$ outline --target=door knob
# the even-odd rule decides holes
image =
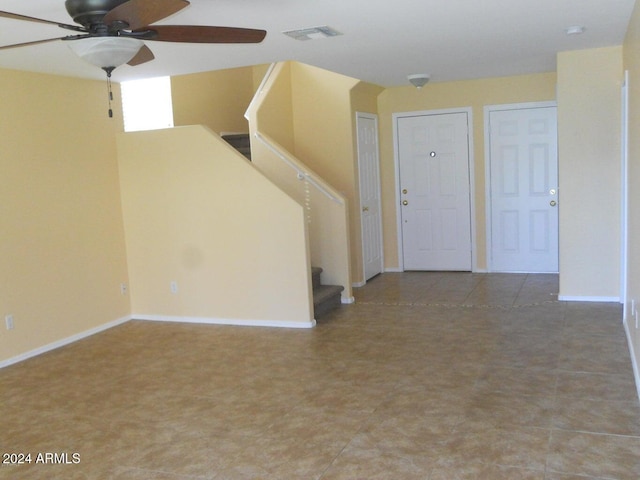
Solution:
[[[402,192],[403,194],[407,194],[408,192],[408,190],[407,189],[403,189]]]
[[[550,202],[550,206],[555,207],[557,204],[558,203],[554,200],[553,200],[551,201]]]
[[[404,206],[408,205],[408,201],[407,200],[403,200],[402,202],[402,206],[403,204]]]

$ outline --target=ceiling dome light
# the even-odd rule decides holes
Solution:
[[[129,62],[137,54],[144,44],[141,40],[133,38],[105,36],[101,37],[90,37],[68,42],[71,50],[84,60],[103,69],[108,68],[114,68]]]
[[[428,83],[430,79],[430,75],[428,74],[412,74],[407,77],[410,83],[416,87],[416,88],[421,89],[424,85]]]

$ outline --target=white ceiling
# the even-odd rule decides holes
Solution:
[[[121,66],[112,74],[115,81],[166,75],[174,75],[266,63],[282,60],[296,60],[383,86],[405,85],[407,75],[414,73],[430,73],[433,82],[555,71],[556,52],[621,44],[636,0],[253,0],[191,0],[190,6],[160,23],[246,27],[267,29],[267,38],[258,45],[202,45],[147,42],[157,59],[138,67]],[[72,53],[65,42],[57,42],[0,51],[0,67],[98,79],[104,78],[104,73],[96,67],[86,64]],[[1,18],[0,23],[0,45],[64,36],[70,33],[55,26]],[[72,24],[62,0],[0,0],[0,10]],[[326,24],[341,32],[343,36],[300,42],[285,36],[281,32]],[[574,25],[583,25],[586,29],[583,35],[567,36],[564,29]]]

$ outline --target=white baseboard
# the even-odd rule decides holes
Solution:
[[[364,281],[362,282],[356,282],[352,283],[352,288],[360,288],[365,286],[366,284],[366,282]]]
[[[387,267],[389,268],[385,268],[384,271],[386,273],[403,273],[404,271],[402,268],[398,267]]]
[[[341,299],[341,303],[344,304],[351,304],[355,303],[355,297],[351,296],[352,297],[342,297]]]
[[[182,317],[174,316],[152,315],[133,314],[132,319],[148,321],[166,322],[187,323],[236,326],[245,326],[262,327],[283,328],[308,329],[315,327],[316,323],[315,319],[311,321],[293,322],[283,321],[261,320],[227,319],[198,317]]]
[[[640,367],[637,360],[638,359],[632,339],[632,335],[631,330],[628,323],[628,318],[625,318],[623,322],[628,342],[632,364],[635,380],[638,397],[640,400]]]
[[[48,344],[10,358],[0,361],[0,369],[65,346],[122,324],[134,319],[151,321],[224,325],[265,327],[307,329],[313,328],[316,324],[315,320],[303,322],[296,322],[257,320],[220,319],[212,318],[182,317],[151,315],[131,315],[99,326]],[[352,303],[356,300],[351,297],[352,301],[347,303]]]
[[[620,297],[590,296],[573,296],[559,295],[558,298],[559,301],[578,302],[591,302],[614,303],[620,303]]]
[[[124,317],[122,318],[85,331],[45,345],[0,362],[0,369],[28,359],[48,352],[78,341],[130,321],[132,317]]]

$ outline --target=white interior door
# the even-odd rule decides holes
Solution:
[[[507,272],[558,272],[558,200],[557,107],[549,107],[496,110],[489,111],[490,148],[491,270]]]
[[[397,117],[397,131],[400,190],[403,261],[405,270],[437,270],[470,271],[472,267],[468,116],[466,112]]]
[[[382,233],[380,174],[379,160],[377,115],[358,112],[356,117],[357,123],[357,133],[358,155],[361,219],[364,279],[368,280],[383,271],[383,256]]]

